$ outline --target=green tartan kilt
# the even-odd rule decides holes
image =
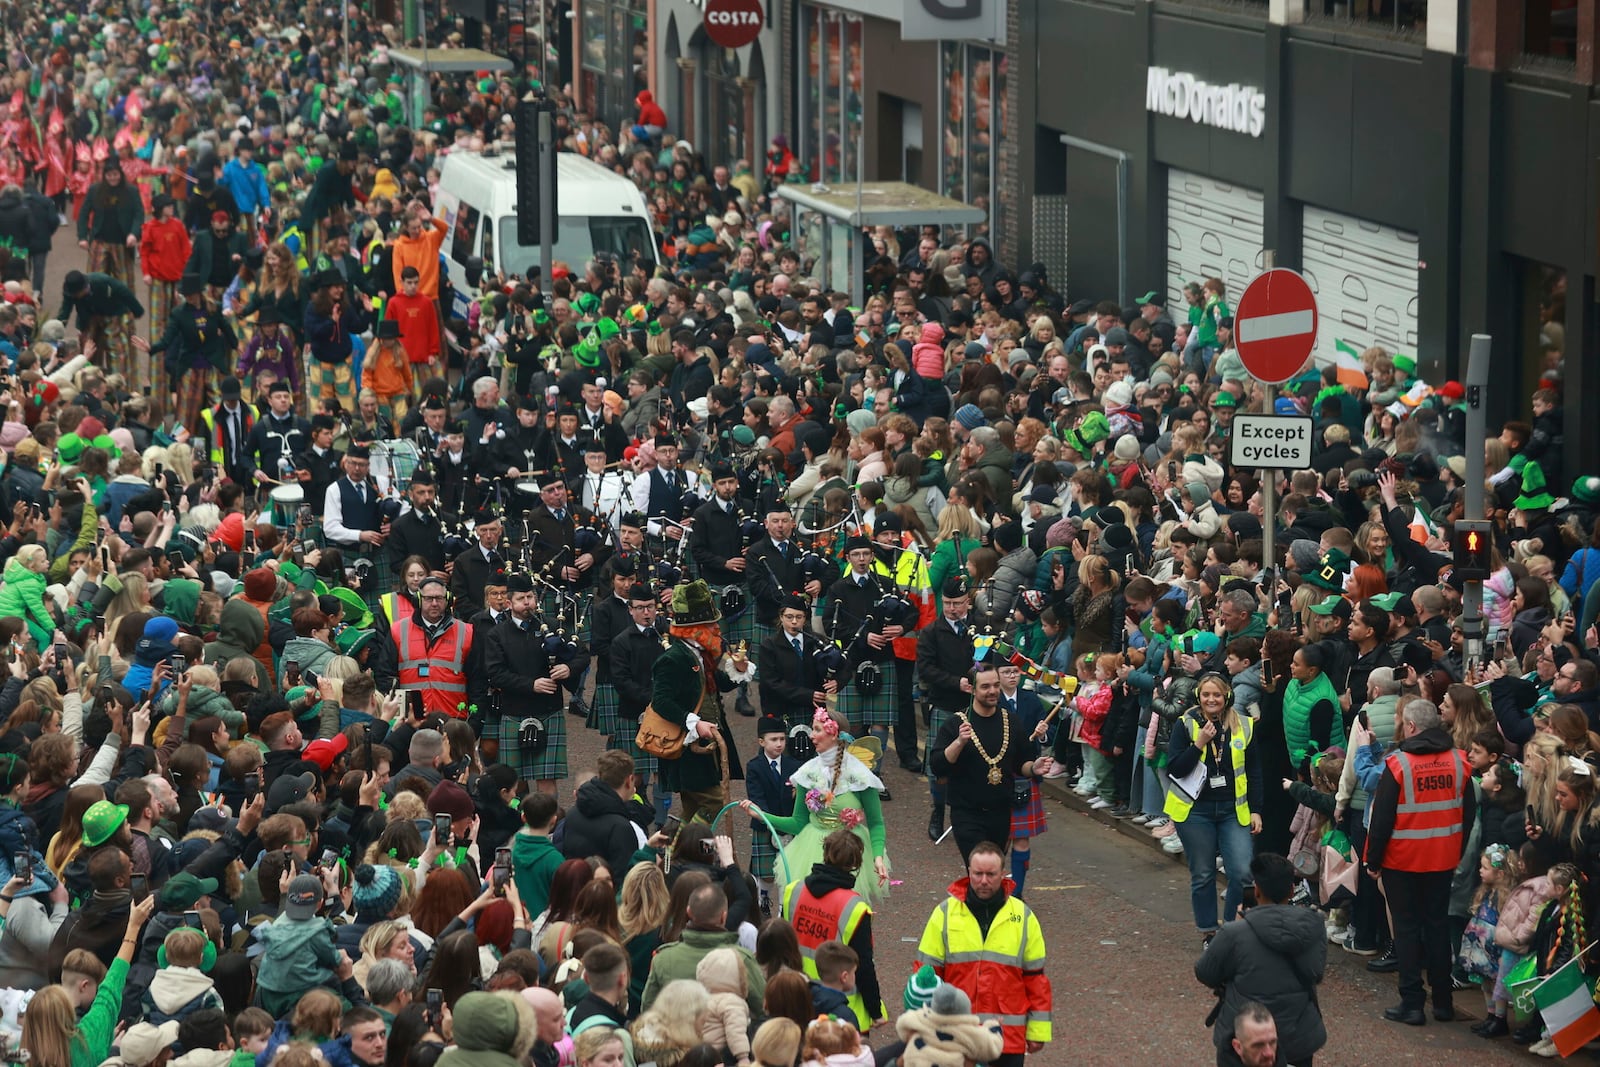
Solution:
[[[752,829],[752,842],[749,869],[749,873],[759,881],[771,881],[774,876],[777,851],[773,844],[771,832],[763,825]]]
[[[646,752],[635,743],[639,725],[638,719],[631,719],[615,715],[615,726],[608,749],[626,752],[633,759],[636,773],[654,780],[658,779],[659,763],[658,757]]]
[[[754,660],[761,640],[773,631],[774,627],[757,622],[755,605],[751,603],[745,610],[733,619],[723,619],[718,625],[723,635],[725,646],[729,646],[738,641],[747,641],[750,658]]]
[[[501,743],[499,761],[512,767],[524,781],[559,780],[567,778],[567,742],[565,714],[559,709],[541,718],[547,730],[548,743],[538,756],[525,755],[519,748],[519,727],[524,716],[506,713],[500,724],[499,738]]]
[[[363,601],[374,614],[375,618],[383,618],[382,611],[381,597],[392,588],[392,574],[387,552],[380,548],[361,554],[358,558],[368,560],[374,565],[367,581],[363,583],[360,592]]]
[[[619,702],[618,693],[610,682],[596,683],[589,707],[589,713],[586,719],[586,727],[596,730],[603,736],[612,736],[616,733],[618,726],[617,710]]]
[[[840,691],[837,706],[851,728],[860,734],[873,727],[893,727],[899,714],[896,671],[894,660],[879,662],[881,684],[874,695],[867,697],[858,691],[853,672],[848,685]]]
[[[569,636],[580,643],[586,642],[590,637],[592,624],[590,614],[593,592],[588,590],[574,591],[566,596],[545,586],[541,586],[539,609],[541,619],[554,630],[558,626],[564,627]]]

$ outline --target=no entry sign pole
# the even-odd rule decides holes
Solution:
[[[1255,278],[1241,295],[1235,313],[1235,342],[1244,368],[1263,385],[1262,414],[1273,415],[1278,385],[1296,376],[1311,357],[1316,338],[1319,316],[1315,296],[1307,280],[1296,271],[1272,267],[1270,253],[1266,261],[1269,268]],[[1277,469],[1263,468],[1261,481],[1264,516],[1263,527],[1263,563],[1278,572],[1275,542]],[[1275,598],[1276,587],[1267,592]]]

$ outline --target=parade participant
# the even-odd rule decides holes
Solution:
[[[793,836],[783,849],[785,866],[792,874],[807,871],[823,857],[825,837],[843,827],[862,841],[864,853],[874,857],[870,868],[863,863],[854,880],[855,891],[871,901],[886,898],[891,868],[886,850],[886,835],[879,795],[884,783],[841,741],[839,721],[821,707],[812,714],[811,737],[816,754],[789,778],[795,789],[795,805],[792,813],[766,812],[768,821],[780,832]],[[741,805],[754,814],[755,809],[747,800]]]
[[[530,512],[527,521],[533,544],[529,565],[542,581],[539,611],[545,622],[564,621],[579,642],[588,639],[590,611],[597,571],[610,557],[612,548],[604,543],[579,552],[576,533],[580,525],[594,531],[600,527],[594,513],[570,503],[566,484],[560,472],[549,471],[539,477],[541,505]],[[581,697],[588,670],[586,662],[567,679],[570,713],[587,718],[588,709]]]
[[[919,633],[938,618],[927,560],[913,542],[908,546],[900,515],[883,509],[876,518],[872,533],[872,542],[875,553],[872,569],[886,584],[892,584],[897,593],[911,602],[916,611],[916,621],[891,641],[894,655],[895,687],[899,706],[894,725],[895,750],[901,767],[913,774],[923,773],[923,762],[919,755],[915,714],[916,666]]]
[[[656,626],[659,601],[647,584],[636,582],[626,591],[630,623],[614,635],[610,649],[611,677],[616,690],[616,727],[612,743],[633,758],[639,792],[648,796],[649,781],[658,774],[658,758],[638,745],[639,719],[651,701],[653,665],[666,649]],[[658,822],[665,822],[671,791],[660,787],[654,796]]]
[[[823,593],[820,580],[806,580],[801,565],[802,552],[792,539],[794,531],[794,518],[789,505],[780,499],[770,506],[764,520],[766,535],[745,551],[745,570],[754,603],[754,639],[757,643],[776,626],[782,602],[786,596],[803,593],[814,600]]]
[[[249,485],[252,466],[248,445],[257,424],[258,415],[255,409],[242,401],[241,383],[236,377],[228,374],[219,385],[220,403],[215,407],[201,411],[201,425],[210,444],[210,460],[213,466],[235,482]]]
[[[654,439],[654,452],[656,463],[645,478],[637,479],[632,488],[634,508],[643,512],[651,524],[649,531],[651,535],[664,541],[679,541],[684,535],[683,521],[689,516],[683,500],[692,487],[688,474],[678,466],[679,441],[669,434],[658,434]]]
[[[370,451],[365,444],[352,444],[346,451],[343,461],[345,475],[328,488],[323,505],[323,531],[330,543],[343,549],[346,559],[370,561],[371,571],[361,583],[361,594],[371,609],[377,610],[378,599],[389,586],[389,568],[384,546],[390,524],[379,509],[379,489],[369,475]]]
[[[973,661],[974,635],[968,620],[971,599],[961,578],[951,577],[942,589],[941,618],[919,632],[917,640],[917,676],[927,696],[930,712],[927,753],[923,762],[927,771],[932,807],[928,828],[929,840],[938,840],[944,832],[947,785],[931,765],[935,738],[952,715],[968,708],[973,690],[968,668]]]
[[[142,274],[148,286],[150,319],[149,332],[153,338],[165,334],[166,322],[177,301],[177,286],[183,275],[192,251],[192,242],[187,229],[176,216],[176,205],[170,196],[158,195],[153,199],[153,216],[142,227],[139,250]]]
[[[569,491],[580,508],[600,518],[608,528],[613,528],[626,504],[629,490],[628,479],[621,471],[608,469],[606,446],[599,439],[590,439],[585,445],[583,459],[584,466],[570,486]]]
[[[573,674],[570,666],[552,656],[535,621],[538,597],[531,577],[515,572],[506,579],[511,601],[511,613],[489,632],[485,661],[489,686],[500,713],[499,758],[516,769],[520,777],[532,783],[542,792],[555,794],[558,781],[567,777],[567,748],[565,718],[561,715],[561,687]]]
[[[443,573],[447,567],[439,517],[435,509],[436,487],[432,474],[425,469],[420,468],[412,474],[407,491],[407,505],[398,518],[391,521],[384,548],[388,556],[391,573],[400,573],[401,562],[414,555],[424,559],[430,572]]]
[[[856,961],[854,990],[848,997],[855,1024],[863,1035],[889,1022],[879,989],[872,933],[873,909],[854,887],[865,856],[861,839],[848,829],[837,829],[828,834],[823,842],[821,858],[803,878],[797,878],[783,888],[782,917],[793,926],[801,949],[803,970],[814,981],[819,978],[818,949],[826,942],[840,942],[855,953]]]
[[[615,555],[601,569],[595,599],[591,602],[589,650],[595,660],[595,685],[585,726],[597,731],[605,739],[607,749],[616,748],[614,737],[617,729],[617,694],[610,662],[611,645],[616,636],[633,627],[627,594],[636,580],[637,569],[634,560],[629,556]]]
[[[1209,940],[1217,930],[1216,855],[1221,854],[1228,881],[1223,920],[1231,922],[1245,898],[1252,847],[1251,836],[1261,831],[1261,790],[1260,755],[1254,744],[1254,720],[1237,713],[1230,684],[1220,675],[1203,676],[1196,690],[1197,706],[1186,711],[1172,731],[1168,743],[1168,772],[1172,782],[1163,811],[1175,824],[1189,865],[1191,902],[1195,924],[1203,940]]]
[[[131,288],[134,283],[134,258],[145,217],[144,205],[137,191],[129,186],[119,161],[113,158],[104,163],[100,182],[91,187],[77,220],[78,246],[88,251],[89,272],[106,274]]]
[[[290,381],[279,379],[268,388],[268,410],[250,427],[244,450],[249,472],[247,483],[287,483],[295,480],[294,458],[310,445],[310,422],[294,413],[294,395]]]
[[[1053,764],[1051,756],[1030,757],[1026,733],[1016,714],[999,709],[1000,682],[997,668],[982,662],[973,669],[970,679],[972,689],[971,714],[963,708],[945,721],[930,741],[930,770],[948,781],[952,830],[964,860],[979,841],[1009,841],[1013,800],[1019,787],[1031,789],[1031,779],[1045,775]]]
[[[916,608],[906,599],[894,595],[895,590],[882,584],[875,572],[876,553],[870,538],[856,534],[844,542],[849,571],[828,588],[825,635],[846,652],[849,683],[839,693],[838,709],[852,729],[876,736],[886,749],[890,726],[895,724],[900,709],[892,643],[916,625]]]
[[[730,691],[751,674],[751,663],[735,649],[725,651],[717,625],[720,616],[705,581],[698,580],[675,587],[672,594],[672,619],[668,646],[651,666],[650,708],[676,732],[680,756],[662,761],[662,787],[680,795],[683,821],[713,819],[727,803],[727,781],[742,774],[730,725],[722,709],[719,694]]]
[[[465,549],[456,557],[450,570],[450,587],[458,617],[469,617],[482,609],[484,585],[489,576],[505,567],[506,561],[499,549],[503,528],[500,518],[493,511],[481,510],[473,517],[474,533],[477,543]]]
[[[1452,876],[1467,847],[1469,830],[1476,816],[1476,793],[1465,758],[1442,725],[1437,708],[1427,699],[1415,698],[1401,708],[1402,739],[1397,749],[1389,754],[1368,806],[1369,818],[1364,865],[1381,884],[1392,917],[1400,1001],[1383,1012],[1386,1019],[1415,1026],[1425,1024],[1422,976],[1425,966],[1436,1020],[1454,1021],[1448,918]]]
[[[132,319],[143,317],[145,310],[135,295],[130,283],[111,272],[84,272],[72,270],[63,279],[62,302],[54,318],[64,323],[74,320],[80,334],[115,361],[114,368],[129,377],[135,369],[130,362],[133,358],[134,337]],[[170,322],[163,336],[170,334]]]
[[[205,289],[202,279],[186,274],[178,286],[184,302],[172,311],[164,335],[152,345],[139,336],[133,339],[134,348],[155,355],[163,354],[166,379],[175,389],[168,402],[183,425],[199,429],[209,399],[210,383],[229,366],[237,346],[237,338],[231,322],[207,306],[204,297]]]
[[[329,490],[339,481],[343,466],[344,454],[332,448],[336,424],[332,416],[318,413],[310,418],[309,448],[294,457],[295,475],[304,488],[304,500],[318,519],[323,516]]]
[[[948,898],[932,911],[917,948],[918,963],[932,967],[939,978],[968,994],[974,1014],[1001,1016],[1005,1053],[990,1061],[998,1067],[1021,1067],[1025,1056],[1039,1053],[1052,1039],[1051,1013],[1053,998],[1050,980],[1044,973],[1046,946],[1039,920],[1027,905],[1011,893],[1003,871],[1004,858],[1001,846],[985,840],[974,844],[967,859],[967,876],[951,884]]]
[[[216,211],[210,216],[209,227],[195,234],[190,258],[185,268],[185,274],[199,278],[205,285],[208,306],[218,308],[222,295],[237,274],[249,245],[245,236],[235,230],[233,217],[227,211]]]
[[[838,692],[839,682],[819,666],[817,654],[822,645],[818,638],[806,627],[811,615],[809,602],[802,596],[791,594],[785,597],[778,617],[779,627],[763,637],[757,651],[757,678],[761,703],[769,715],[781,715],[787,726],[810,725],[806,709],[823,706]]]
[[[419,611],[392,623],[390,633],[399,656],[398,681],[401,688],[421,691],[425,710],[463,719],[468,718],[463,706],[467,698],[468,687],[465,668],[472,650],[473,631],[467,624],[449,614],[449,596],[443,580],[430,575],[422,581],[418,590]]]
[[[782,812],[792,810],[794,795],[793,775],[803,764],[787,752],[788,728],[783,720],[768,714],[761,717],[757,730],[758,751],[746,765],[745,774],[747,799],[759,809]],[[751,818],[751,856],[748,869],[759,887],[762,915],[771,916],[771,900],[778,894],[774,882],[774,863],[780,843],[760,820]]]

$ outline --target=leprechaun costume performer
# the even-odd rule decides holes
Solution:
[[[734,660],[724,653],[723,640],[717,625],[720,616],[705,580],[698,580],[675,587],[671,601],[673,619],[666,648],[652,666],[652,709],[669,723],[686,729],[682,756],[660,761],[663,788],[680,794],[683,820],[713,820],[727,802],[727,781],[742,777],[742,767],[720,696],[754,676],[754,665],[747,659]]]

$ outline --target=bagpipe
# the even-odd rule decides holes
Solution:
[[[887,626],[895,624],[893,620],[916,615],[916,607],[899,587],[890,586],[887,590],[876,570],[868,570],[868,574],[878,595],[848,644],[842,646],[842,661],[839,670],[849,663],[855,663],[854,683],[859,693],[867,697],[875,695],[882,686],[882,668],[870,655],[867,638],[870,634],[879,633]],[[840,603],[836,599],[832,605],[833,618],[830,633],[837,628],[837,619]]]

